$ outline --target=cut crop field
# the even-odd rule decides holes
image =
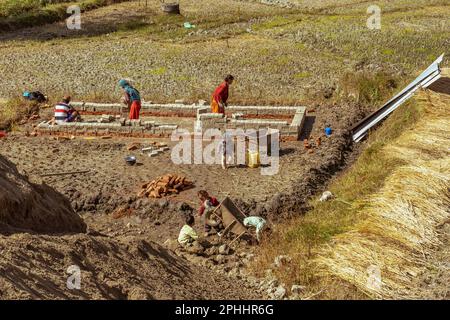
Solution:
[[[161,12],[159,1],[150,1],[147,8],[137,1],[111,5],[82,14],[82,30],[68,30],[63,22],[0,34],[0,72],[4,75],[0,81],[0,93],[4,96],[16,95],[25,89],[34,88],[57,96],[69,91],[77,99],[92,97],[105,100],[118,99],[117,80],[123,77],[132,78],[146,100],[160,102],[172,101],[182,98],[193,102],[200,98],[208,100],[212,89],[228,73],[235,74],[237,81],[232,89],[232,103],[263,104],[309,104],[327,97],[347,96],[347,92],[342,92],[341,80],[345,75],[360,72],[384,73],[392,77],[413,75],[450,47],[449,21],[450,5],[444,1],[379,2],[381,9],[381,30],[369,30],[366,25],[368,4],[358,2],[343,4],[325,2],[318,6],[309,7],[307,2],[293,8],[287,8],[254,2],[225,0],[219,3],[210,0],[182,1],[182,16],[167,16]],[[186,30],[182,24],[187,21],[197,27]]]

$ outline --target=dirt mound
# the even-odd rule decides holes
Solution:
[[[20,174],[15,165],[0,155],[0,232],[11,232],[23,230],[47,233],[86,232],[86,225],[83,221],[73,210],[68,200],[62,195],[47,185],[39,185],[31,183],[28,178]]]
[[[8,237],[0,236],[0,299],[254,299],[259,297],[243,283],[236,282],[203,267],[195,266],[172,252],[152,242],[146,241],[144,237],[129,236],[114,240],[103,236],[87,234],[67,235],[59,237],[43,235],[39,236],[21,233],[12,235]],[[80,271],[80,289],[68,289],[67,282],[71,274],[66,270],[73,265],[78,266]]]

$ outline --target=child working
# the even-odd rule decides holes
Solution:
[[[185,224],[180,231],[179,237],[178,238],[178,242],[182,245],[184,246],[189,244],[193,242],[198,239],[198,236],[196,232],[192,227],[194,225],[195,221],[193,216],[191,215],[187,215],[189,216],[186,216]]]

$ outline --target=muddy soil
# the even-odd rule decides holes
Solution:
[[[264,202],[254,200],[248,201],[242,198],[237,201],[243,210],[248,213],[268,217],[273,221],[279,221],[293,216],[302,214],[309,209],[308,200],[320,191],[322,191],[333,177],[356,159],[360,146],[353,144],[351,137],[350,128],[368,112],[367,108],[355,105],[340,106],[335,105],[331,106],[317,106],[314,110],[313,116],[308,116],[303,133],[304,138],[309,137],[310,142],[318,136],[322,136],[322,144],[317,148],[313,148],[313,153],[306,153],[317,161],[312,165],[304,165],[302,175],[296,175],[289,188],[279,189],[269,198]],[[334,130],[332,136],[327,138],[322,135],[319,128],[323,128],[330,125]]]
[[[19,174],[14,164],[0,156],[0,233],[6,234],[14,232],[16,230],[24,230],[48,233],[74,233],[86,231],[86,225],[79,216],[73,210],[67,198],[60,194],[48,185],[38,185],[29,182],[27,178]]]
[[[26,233],[19,233],[7,237],[0,235],[0,250],[2,258],[0,262],[0,299],[7,299],[256,299],[262,296],[246,282],[221,276],[209,269],[195,265],[157,244],[149,241],[143,236],[119,237],[112,239],[99,234],[84,234],[57,236],[34,235]],[[67,287],[67,280],[74,271],[67,271],[70,266],[80,267],[80,289]]]
[[[45,184],[39,185],[30,183],[27,177],[19,173],[13,164],[0,155],[0,299],[254,299],[262,296],[254,284],[236,277],[231,278],[205,268],[201,259],[198,267],[171,251],[151,241],[141,231],[131,235],[119,235],[109,237],[93,229],[86,232],[86,224],[73,210],[67,198]],[[233,262],[223,255],[219,259],[215,257],[215,263]],[[209,253],[217,256],[220,250],[215,246]],[[74,281],[72,276],[80,280]],[[235,284],[240,288],[237,292]]]
[[[121,228],[131,222],[126,219],[114,219],[110,214],[119,206],[129,206],[133,213],[133,219],[146,226],[152,239],[161,241],[176,235],[182,224],[179,212],[180,203],[187,203],[196,209],[199,205],[196,194],[198,190],[204,189],[220,199],[228,195],[239,203],[246,212],[259,214],[274,219],[292,214],[299,214],[305,210],[306,200],[322,187],[327,180],[345,164],[345,159],[351,149],[347,133],[349,126],[362,116],[363,110],[355,106],[322,105],[308,111],[302,139],[309,137],[313,146],[312,153],[305,149],[302,141],[280,142],[280,164],[278,174],[270,176],[261,175],[260,169],[232,166],[226,172],[218,165],[176,165],[172,163],[170,151],[151,158],[140,153],[140,150],[128,151],[127,146],[132,142],[138,142],[144,145],[150,143],[148,139],[117,138],[105,140],[100,139],[88,140],[78,137],[72,140],[62,140],[47,136],[27,137],[25,132],[32,130],[31,125],[36,124],[40,119],[23,126],[22,132],[14,132],[0,142],[0,153],[12,161],[35,182],[44,182],[64,194],[70,201],[74,210],[84,216],[90,225],[100,224],[103,231],[114,228],[117,224]],[[195,187],[164,199],[148,199],[138,198],[137,194],[142,184],[167,173],[183,174],[195,183]],[[41,177],[42,174],[70,171],[85,171],[90,172],[72,175]],[[128,155],[135,155],[138,161],[137,165],[131,167],[126,165],[123,158]],[[321,133],[327,124],[333,128],[332,136],[327,138]],[[319,147],[314,146],[314,139],[320,136],[322,141]],[[171,147],[176,143],[159,138]]]
[[[152,286],[153,280],[133,282],[129,285],[112,280],[111,285],[101,279],[93,280],[88,297],[107,298],[179,298],[265,297],[266,293],[258,291],[261,285],[259,280],[251,279],[244,268],[257,255],[257,247],[251,246],[244,240],[238,243],[232,255],[217,254],[217,246],[199,255],[180,251],[175,244],[186,213],[181,204],[189,204],[194,211],[200,206],[196,196],[197,190],[206,189],[220,200],[229,195],[248,214],[260,214],[274,221],[296,214],[302,214],[307,208],[307,200],[321,189],[337,171],[343,168],[351,157],[352,148],[348,133],[349,126],[364,116],[365,110],[357,106],[319,105],[308,110],[302,139],[309,138],[313,151],[304,148],[303,141],[280,142],[280,168],[278,174],[270,176],[261,175],[260,169],[233,166],[225,171],[218,165],[176,165],[171,162],[170,151],[151,158],[141,154],[139,150],[128,151],[127,147],[133,142],[148,144],[151,140],[134,138],[90,139],[79,137],[69,140],[46,136],[29,136],[35,124],[49,117],[48,112],[43,112],[40,119],[29,121],[0,141],[0,154],[17,164],[18,169],[34,183],[45,183],[65,195],[75,211],[82,216],[92,238],[82,240],[66,236],[51,239],[44,247],[62,244],[57,253],[63,261],[74,254],[66,246],[86,241],[89,248],[77,254],[89,272],[89,277],[97,277],[117,263],[121,273],[131,267],[135,275],[125,276],[133,278],[141,274],[150,275],[149,267],[141,262],[139,269],[134,265],[143,250],[149,258],[158,244],[175,251],[186,268],[205,268],[209,276],[235,277],[249,288],[242,291],[228,289],[229,280],[224,281],[219,295],[212,291],[192,291],[186,290],[175,293],[172,286],[168,289],[161,289],[168,279],[162,279],[161,286],[155,291]],[[183,174],[195,183],[195,188],[161,199],[138,199],[137,194],[142,184],[167,173]],[[5,298],[25,297],[38,298],[54,297],[61,298],[83,297],[81,293],[68,295],[63,290],[52,285],[50,289],[11,293],[8,289]],[[102,255],[104,249],[116,246],[110,241],[139,243],[133,253],[126,252],[130,246],[114,255],[118,259],[132,262],[133,266],[122,265]],[[14,275],[1,280],[7,282],[6,286],[12,289],[18,275],[26,270],[10,270],[18,261],[0,267]],[[49,173],[86,170],[90,172],[71,175],[51,176],[41,176]],[[124,156],[135,154],[139,162],[134,166],[126,166]],[[201,282],[207,288],[210,282],[220,280],[201,279],[195,274],[193,280],[196,286]],[[119,208],[130,208],[128,215],[117,217],[113,212]],[[322,134],[326,124],[333,128],[333,135],[327,138]],[[49,240],[36,235],[36,239],[26,239],[27,242],[45,242]],[[207,240],[220,246],[218,237],[212,236]],[[197,219],[195,229],[202,235],[201,222]],[[97,236],[108,241],[96,247]],[[12,240],[8,237],[3,239],[6,248]],[[67,263],[58,262],[59,273]],[[321,143],[318,147],[314,140],[321,136]],[[172,147],[174,143],[167,140],[159,139]],[[48,257],[49,261],[40,261],[44,264],[56,258]],[[165,258],[155,253],[157,260]],[[40,274],[27,277],[29,281]],[[92,269],[95,264],[100,264],[99,268]],[[118,279],[116,273],[109,278]],[[30,256],[27,261],[31,262],[34,258]]]

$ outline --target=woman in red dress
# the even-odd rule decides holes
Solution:
[[[119,82],[120,87],[122,87],[124,91],[125,96],[125,100],[124,102],[128,105],[130,109],[129,118],[131,120],[135,120],[139,119],[139,115],[141,107],[141,99],[139,91],[133,87],[131,85],[127,80],[122,79]]]
[[[234,78],[232,75],[227,75],[223,83],[220,84],[215,90],[212,96],[211,107],[211,111],[214,113],[218,113],[225,114],[225,107],[227,106],[227,102],[229,94],[229,84],[230,86],[233,82]]]

